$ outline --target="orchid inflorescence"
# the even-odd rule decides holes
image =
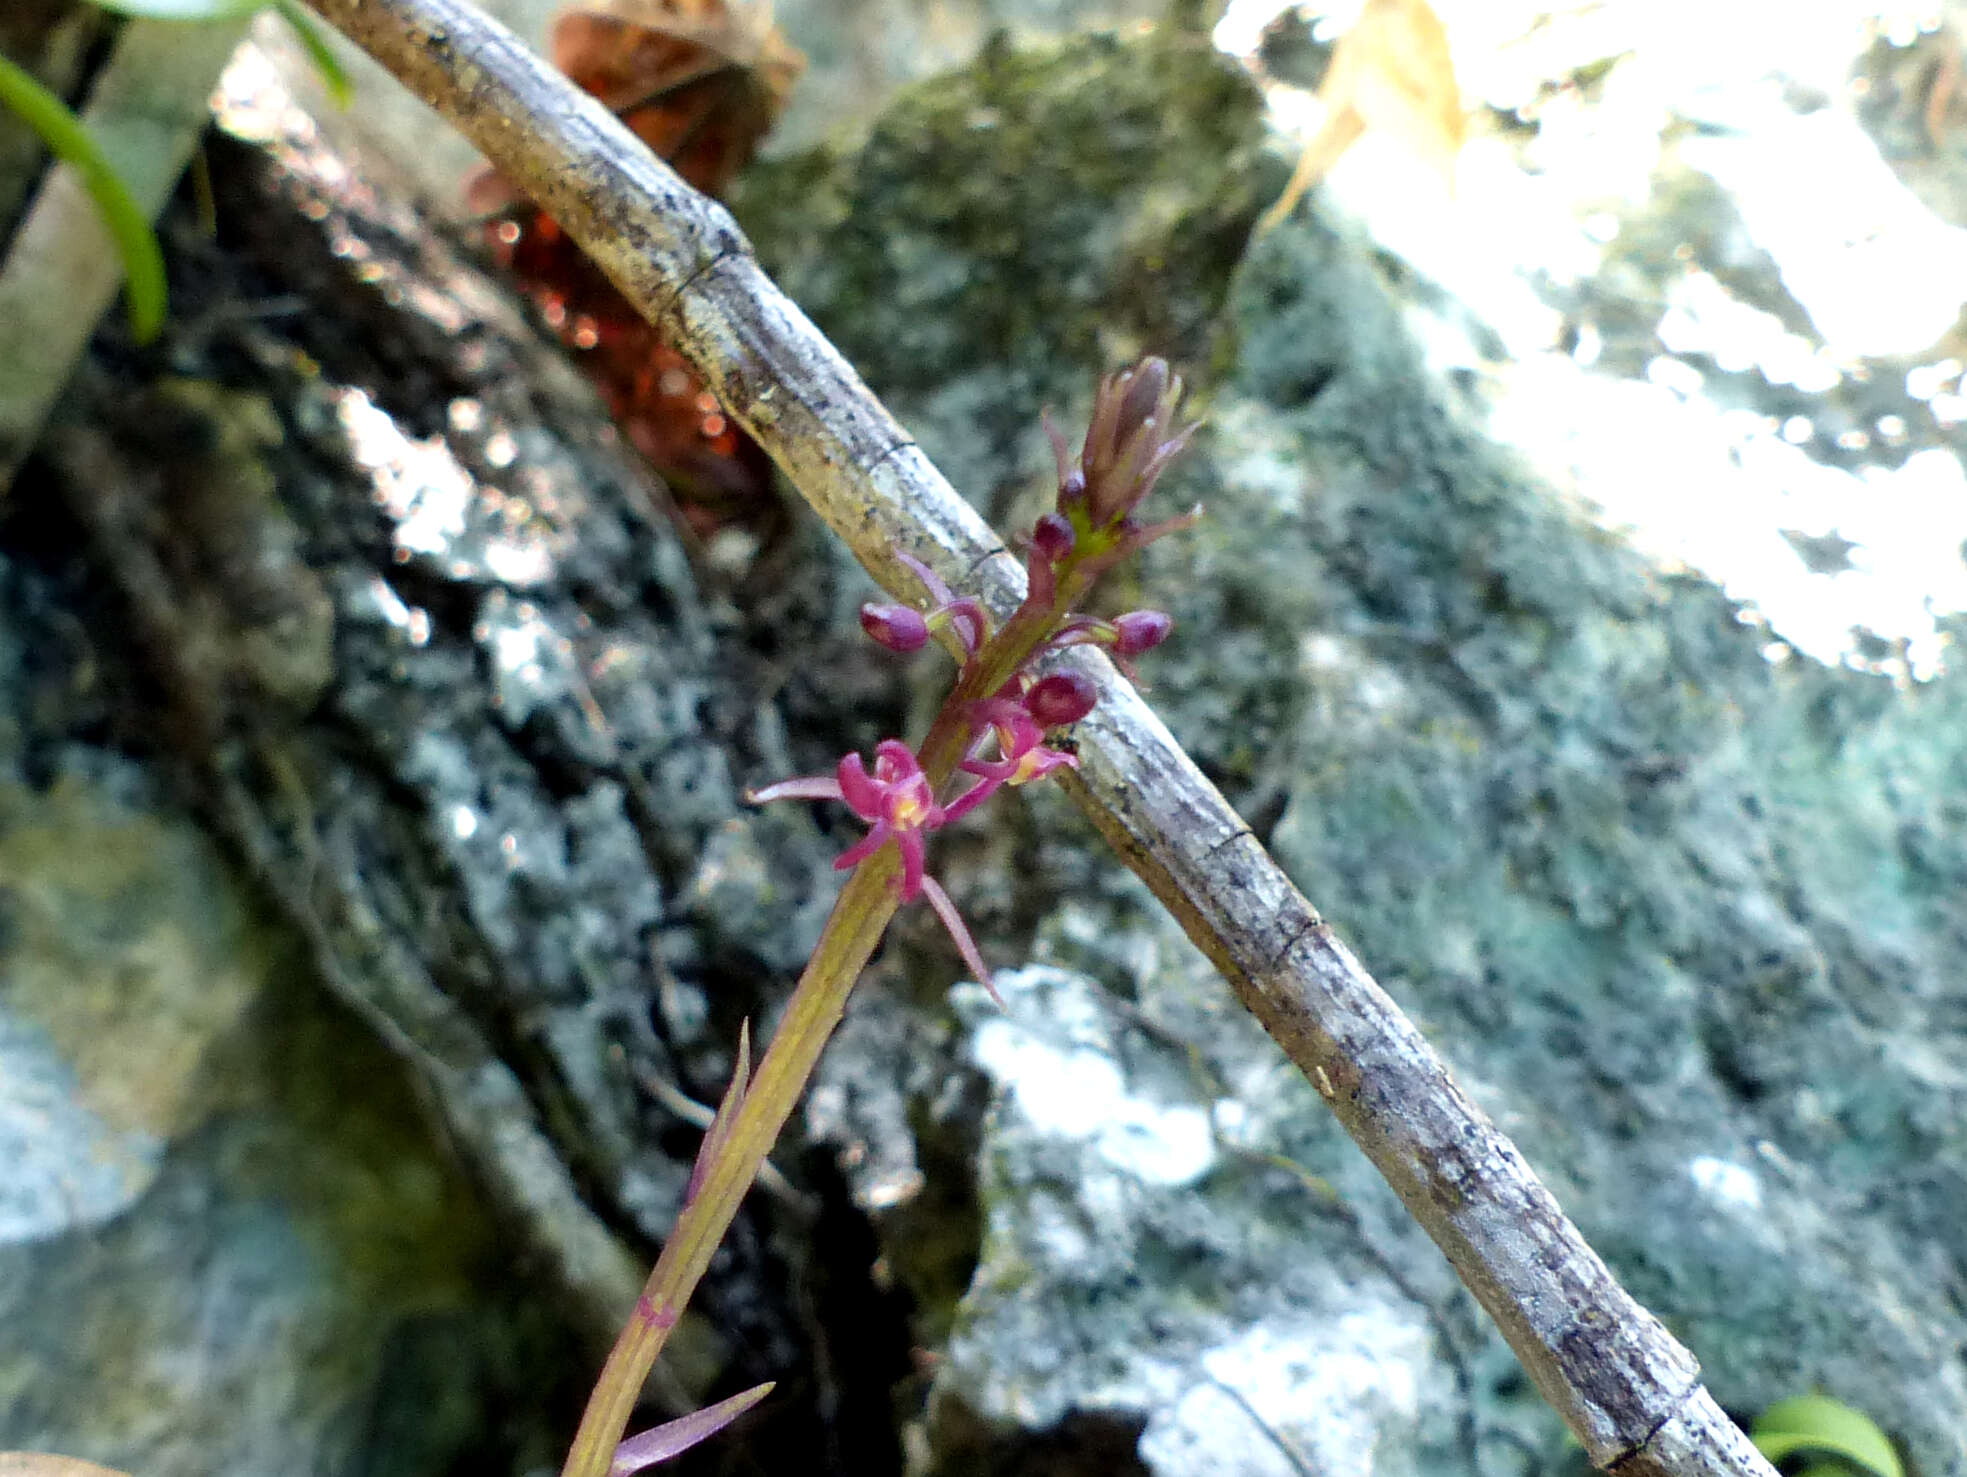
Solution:
[[[1133,514],[1194,430],[1175,422],[1182,384],[1158,358],[1102,381],[1084,445],[1075,465],[1060,434],[1047,423],[1058,461],[1058,499],[1025,540],[1028,594],[1001,628],[974,597],[958,597],[928,565],[902,551],[897,557],[921,585],[927,608],[874,602],[860,612],[866,633],[888,649],[911,653],[940,635],[960,657],[959,677],[919,749],[891,737],[877,744],[871,768],[858,753],[845,755],[830,774],[791,779],[748,793],[748,800],[822,799],[842,802],[869,826],[866,835],[835,860],[837,869],[857,869],[837,902],[762,1062],[752,1072],[748,1034],[741,1034],[733,1077],[702,1143],[676,1224],[599,1378],[563,1470],[563,1477],[627,1477],[678,1453],[735,1418],[766,1392],[765,1385],[624,1441],[620,1438],[642,1383],[805,1085],[861,971],[898,903],[927,898],[977,979],[990,988],[990,971],[946,892],[926,871],[925,840],[1007,786],[1018,787],[1077,764],[1076,754],[1054,735],[1089,714],[1098,696],[1093,681],[1077,670],[1037,671],[1046,656],[1078,644],[1101,647],[1131,676],[1133,660],[1166,639],[1171,619],[1150,609],[1101,620],[1072,610],[1103,573],[1156,538],[1193,520],[1195,513],[1145,526]],[[891,870],[860,871],[863,862]]]
[[[897,738],[878,743],[871,772],[857,753],[843,756],[833,774],[790,779],[749,792],[752,804],[792,798],[839,800],[870,826],[866,836],[835,860],[836,869],[851,869],[893,842],[900,859],[896,891],[902,902],[926,897],[979,981],[991,989],[990,973],[967,927],[943,888],[924,870],[926,836],[968,814],[1004,786],[1017,787],[1078,763],[1075,752],[1048,742],[1051,734],[1084,718],[1096,703],[1095,685],[1079,671],[1035,672],[1046,655],[1072,645],[1101,646],[1130,678],[1134,659],[1165,640],[1173,621],[1163,611],[1139,610],[1105,620],[1070,610],[1100,575],[1153,540],[1193,521],[1195,513],[1143,526],[1133,514],[1195,430],[1175,424],[1182,383],[1159,358],[1150,358],[1102,382],[1089,430],[1076,465],[1061,434],[1046,420],[1058,467],[1057,505],[1038,520],[1025,544],[1028,595],[1000,633],[980,600],[957,596],[931,568],[905,551],[896,554],[924,589],[927,610],[900,603],[868,603],[859,612],[864,631],[881,646],[902,653],[917,651],[934,635],[951,640],[962,662],[956,694],[985,692],[962,700],[959,715],[967,730],[951,793],[939,796],[916,751]],[[993,684],[993,656],[1009,663],[1009,675]],[[1000,636],[1014,649],[1007,653],[992,647]]]

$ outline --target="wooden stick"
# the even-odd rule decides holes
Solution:
[[[1082,772],[1072,792],[1131,867],[1145,879],[1324,1098],[1449,1259],[1596,1464],[1635,1477],[1774,1473],[1699,1382],[1697,1362],[1614,1279],[1505,1136],[1468,1100],[1420,1034],[1349,953],[1126,682],[1098,655],[1082,655],[1101,687],[1100,705],[1080,728]],[[914,590],[895,553],[909,551],[1004,615],[1022,595],[1022,571],[804,314],[768,279],[724,208],[689,189],[598,104],[581,94],[511,34],[460,0],[313,0],[316,9],[463,131],[513,184],[552,213],[648,319],[666,331],[722,402],[881,582],[900,593]]]

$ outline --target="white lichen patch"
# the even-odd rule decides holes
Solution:
[[[1134,1091],[1103,1037],[1089,986],[1073,977],[1049,970],[1029,970],[998,978],[1012,1013],[982,1022],[969,1045],[971,1059],[1003,1087],[1014,1110],[1039,1134],[1088,1143],[1106,1165],[1145,1184],[1172,1186],[1192,1184],[1216,1162],[1207,1109],[1196,1102],[1161,1102]]]
[[[1198,1356],[1206,1382],[1192,1384],[1177,1403],[1151,1417],[1140,1441],[1140,1456],[1155,1472],[1197,1477],[1292,1477],[1309,1470],[1331,1477],[1369,1477],[1384,1465],[1376,1457],[1389,1430],[1409,1429],[1421,1416],[1423,1377],[1432,1378],[1429,1332],[1415,1309],[1383,1303],[1317,1319],[1290,1312],[1247,1327]]]
[[[1764,1206],[1761,1185],[1751,1170],[1730,1161],[1710,1156],[1700,1156],[1691,1161],[1688,1167],[1689,1176],[1700,1190],[1717,1203],[1733,1211],[1759,1212]]]
[[[527,501],[480,482],[444,437],[411,438],[361,390],[348,388],[330,391],[337,418],[354,458],[370,477],[377,506],[394,524],[392,539],[399,561],[427,560],[450,579],[484,581],[519,588],[543,585],[555,574],[557,549],[565,536],[536,516]],[[479,451],[489,466],[509,468],[519,454],[510,432],[487,422]]]

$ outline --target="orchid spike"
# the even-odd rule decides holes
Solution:
[[[1183,386],[1163,360],[1149,358],[1101,383],[1091,423],[1076,462],[1063,435],[1046,420],[1058,467],[1058,500],[1021,545],[1028,576],[1027,596],[998,630],[979,599],[958,596],[926,563],[900,549],[892,557],[919,581],[921,599],[864,606],[861,620],[870,637],[889,649],[912,652],[938,634],[960,652],[962,673],[917,753],[895,738],[877,744],[871,768],[858,753],[844,756],[830,774],[799,777],[746,792],[752,804],[781,799],[835,800],[851,808],[869,829],[833,863],[842,870],[879,858],[845,887],[769,1050],[753,1075],[743,1037],[732,1082],[709,1126],[675,1228],[597,1385],[562,1477],[628,1477],[688,1449],[756,1402],[771,1386],[763,1386],[622,1442],[623,1422],[749,1183],[763,1170],[769,1143],[792,1110],[896,903],[924,897],[946,928],[967,968],[997,998],[987,964],[949,895],[925,870],[926,835],[961,817],[1006,785],[1021,785],[1077,763],[1073,748],[1046,735],[1087,716],[1098,693],[1087,677],[1070,669],[1037,675],[1041,659],[1067,645],[1100,644],[1130,676],[1129,659],[1157,645],[1168,633],[1168,617],[1145,610],[1103,621],[1070,610],[1120,560],[1196,515],[1143,525],[1134,513],[1195,429],[1176,421]],[[969,786],[945,802],[937,795],[959,773]],[[884,853],[893,842],[897,866]]]

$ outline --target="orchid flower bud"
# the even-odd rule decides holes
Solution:
[[[1037,520],[1033,530],[1033,545],[1050,563],[1055,564],[1070,555],[1076,542],[1076,535],[1069,520],[1057,512],[1048,512]]]
[[[1111,648],[1118,657],[1127,658],[1137,656],[1160,644],[1172,630],[1172,618],[1164,612],[1144,609],[1127,613],[1115,618],[1112,623],[1116,636]]]
[[[1195,426],[1179,426],[1176,413],[1184,385],[1163,360],[1151,357],[1102,381],[1080,457],[1080,476],[1068,497],[1068,483],[1062,480],[1057,509],[1080,527],[1120,532],[1136,529],[1130,516],[1154,486],[1162,472],[1192,436]]]
[[[1041,728],[1050,729],[1077,722],[1091,711],[1098,699],[1094,683],[1083,674],[1073,671],[1061,671],[1038,680],[1024,696],[1024,708]]]
[[[860,608],[859,617],[862,628],[872,640],[891,650],[904,653],[916,651],[926,643],[929,633],[927,621],[920,613],[905,605],[867,603]]]

